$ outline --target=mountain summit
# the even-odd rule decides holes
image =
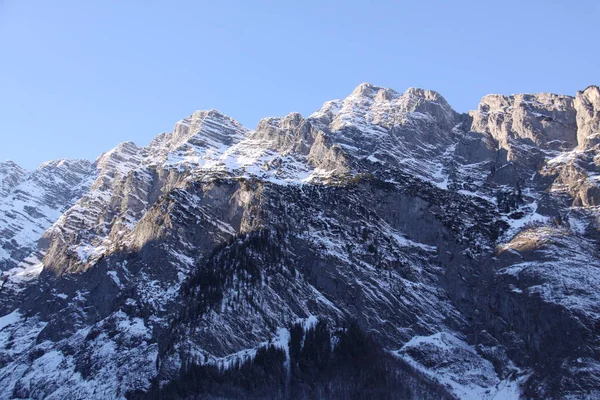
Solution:
[[[485,95],[474,112],[459,114],[436,92],[412,87],[403,93],[363,83],[342,100],[329,101],[307,118],[298,113],[262,119],[254,131],[216,110],[197,111],[143,148],[126,141],[93,161],[58,159],[29,172],[8,161],[0,165],[0,398],[101,399],[181,398],[260,399],[432,398],[447,399],[600,399],[600,89],[593,85],[573,96],[547,94]]]

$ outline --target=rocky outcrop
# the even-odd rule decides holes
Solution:
[[[326,102],[321,109],[311,115],[309,120],[347,153],[356,158],[388,164],[429,180],[437,180],[443,165],[443,159],[448,149],[468,127],[463,124],[464,119],[451,108],[442,96],[433,91],[411,88],[402,94],[390,89],[383,88],[364,83],[360,85],[345,99]]]
[[[600,88],[597,86],[590,86],[584,90],[577,93],[574,103],[574,106],[577,112],[577,139],[580,149],[586,149],[600,143]]]
[[[573,97],[546,93],[535,95],[522,94],[509,96],[497,95],[487,95],[481,101],[477,110],[471,113],[473,120],[471,129],[477,132],[488,133],[498,142],[500,147],[509,149],[512,142],[520,143],[542,149],[569,150],[577,146],[577,134],[576,113]]]
[[[42,164],[33,172],[26,172],[13,163],[3,163],[2,169],[7,172],[2,178],[2,189],[5,193],[0,200],[0,271],[5,271],[14,268],[35,250],[35,245],[42,235],[61,215],[71,205],[88,190],[94,173],[91,163],[85,160],[57,160]]]
[[[198,111],[175,125],[173,133],[167,136],[162,143],[151,146],[150,153],[169,154],[168,163],[189,163],[193,165],[201,165],[205,162],[217,159],[228,147],[241,141],[246,134],[248,130],[236,121],[215,110]]]
[[[12,190],[27,176],[27,171],[22,168],[13,162],[9,160],[4,162],[0,162],[0,196],[4,198],[9,195]]]

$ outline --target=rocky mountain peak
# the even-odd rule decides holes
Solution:
[[[588,86],[585,90],[577,92],[574,105],[577,112],[577,140],[580,148],[588,148],[600,142],[600,88],[597,86]]]
[[[360,101],[361,97],[376,103],[394,102],[400,98],[411,99],[413,103],[419,101],[432,102],[436,102],[445,108],[451,108],[444,98],[437,92],[420,88],[412,87],[408,88],[404,93],[400,93],[392,89],[373,85],[369,83],[362,83],[356,87],[348,97],[344,101],[349,100]],[[407,108],[402,111],[415,111],[410,108],[417,105],[405,100],[402,104]]]
[[[241,140],[249,131],[235,120],[216,110],[212,109],[210,110],[200,110],[195,112],[189,117],[176,123],[173,131],[167,143],[169,151],[173,151],[186,144],[213,147],[217,147],[228,146]]]
[[[399,93],[391,89],[377,86],[365,82],[358,85],[351,93],[348,97],[365,97],[373,99],[382,100],[389,100],[400,95]]]
[[[409,87],[404,93],[405,96],[409,96],[414,97],[421,98],[424,100],[429,101],[438,102],[445,106],[449,106],[449,105],[443,96],[437,92],[432,90],[425,89],[414,87]]]
[[[0,170],[13,169],[13,168],[18,169],[22,169],[20,166],[13,161],[11,160],[7,160],[3,161],[0,161]]]
[[[0,163],[0,196],[4,197],[10,192],[12,188],[16,186],[27,174],[27,171],[12,161],[8,160]]]
[[[300,113],[296,112],[292,112],[287,115],[283,118],[281,122],[284,127],[291,127],[298,126],[304,119],[302,115]]]
[[[116,173],[120,172],[122,175],[126,174],[129,169],[135,165],[139,160],[137,157],[141,149],[134,143],[129,141],[127,142],[123,142],[118,145],[109,151],[103,154],[96,159],[95,164],[100,173],[106,172],[112,176]]]
[[[270,127],[276,127],[282,129],[292,129],[297,127],[306,120],[300,113],[296,112],[292,112],[283,117],[269,117],[261,119],[258,123],[255,132],[261,131],[269,128]]]
[[[0,174],[16,173],[20,173],[25,174],[27,171],[11,160],[8,160],[0,162]]]
[[[445,129],[452,129],[456,121],[457,114],[449,105],[442,96],[433,91],[414,88],[409,88],[405,93],[401,94],[391,89],[379,87],[368,83],[362,83],[349,96],[342,100],[337,100],[326,102],[321,109],[309,116],[321,127],[327,126],[331,131],[339,131],[347,127],[356,127],[360,128],[366,125],[373,125],[388,129],[408,123],[417,119],[428,118]],[[366,132],[373,129],[367,129]]]
[[[573,103],[573,97],[548,93],[535,94],[499,95],[495,94],[484,96],[481,101],[477,110],[470,113],[473,119],[472,126],[473,131],[489,134],[499,142],[500,147],[508,149],[514,143],[537,146],[543,149],[571,149],[577,145],[577,136],[576,113]]]
[[[36,243],[42,235],[60,216],[69,207],[89,188],[90,179],[95,173],[92,163],[87,160],[78,160],[60,159],[43,163],[33,171],[28,172],[12,163],[6,163],[0,164],[0,192],[2,196],[0,200],[0,271],[5,271],[27,262],[25,259],[34,252]]]
[[[88,160],[84,159],[70,159],[63,158],[59,159],[48,161],[41,164],[36,170],[48,169],[57,168],[68,168],[79,167],[86,168],[90,167],[92,163]]]

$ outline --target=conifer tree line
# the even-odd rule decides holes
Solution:
[[[331,329],[325,320],[319,320],[316,324],[306,327],[299,323],[291,327],[287,349],[271,344],[259,348],[252,359],[238,360],[226,369],[215,365],[200,365],[192,363],[182,366],[178,378],[161,387],[155,381],[147,393],[132,393],[127,397],[131,400],[146,399],[183,399],[188,400],[211,399],[322,399],[326,400],[349,399],[455,399],[444,386],[433,380],[383,349],[372,336],[367,334],[353,321],[338,329]]]

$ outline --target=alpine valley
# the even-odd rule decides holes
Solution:
[[[600,399],[600,88],[591,86],[573,96],[550,94],[485,95],[474,112],[459,114],[437,92],[412,88],[403,93],[362,83],[346,99],[329,101],[307,119],[298,113],[263,119],[253,131],[215,110],[199,111],[176,123],[172,132],[160,134],[145,148],[126,141],[93,161],[57,159],[28,172],[9,160],[0,165],[0,399]]]

